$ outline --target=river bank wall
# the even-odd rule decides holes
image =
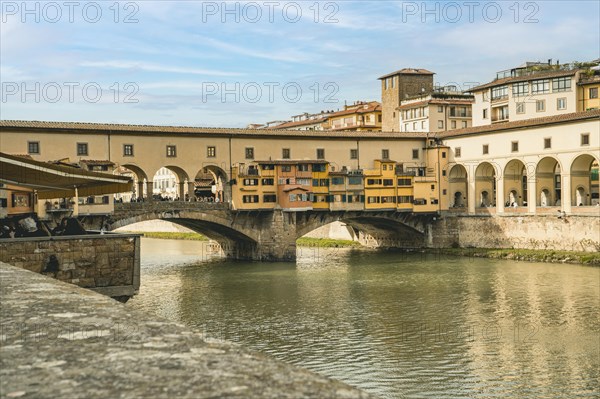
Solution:
[[[91,398],[141,397],[146,398],[184,398],[221,397],[244,398],[252,397],[271,398],[369,398],[368,394],[341,383],[227,342],[206,340],[202,332],[190,330],[181,325],[151,317],[100,294],[35,273],[0,262],[1,330],[0,397]]]
[[[507,215],[503,216],[475,215],[464,215],[456,216],[447,214],[442,216],[433,222],[430,233],[430,247],[447,248],[525,249],[588,252],[600,252],[600,217],[594,215],[568,216],[559,218],[555,215]]]

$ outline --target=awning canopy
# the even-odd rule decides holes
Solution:
[[[0,183],[10,184],[35,189],[39,199],[76,197],[76,188],[78,196],[90,196],[132,191],[133,182],[131,178],[96,172],[93,172],[75,168],[50,164],[7,154],[0,152]]]

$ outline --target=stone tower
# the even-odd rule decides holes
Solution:
[[[433,77],[434,73],[425,69],[405,68],[400,70],[387,74],[378,78],[381,82],[382,94],[382,131],[400,131],[399,120],[399,112],[395,109],[400,105],[400,101],[412,96],[433,92]]]

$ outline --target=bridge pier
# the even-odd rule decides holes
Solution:
[[[236,218],[238,223],[242,225],[247,224],[251,224],[250,228],[256,229],[257,233],[257,238],[256,242],[227,240],[228,242],[221,245],[225,255],[229,258],[241,260],[268,261],[296,261],[296,214],[292,212],[286,212],[279,210],[276,211],[259,213],[255,215],[245,215],[241,218]]]

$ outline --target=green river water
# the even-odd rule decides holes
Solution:
[[[208,338],[229,340],[279,359],[345,382],[381,397],[396,398],[555,398],[600,397],[600,268],[563,264],[528,263],[524,262],[363,250],[308,248],[299,249],[297,263],[256,263],[227,261],[214,254],[206,242],[150,239],[144,238],[142,242],[142,283],[140,293],[126,305],[202,330]]]

